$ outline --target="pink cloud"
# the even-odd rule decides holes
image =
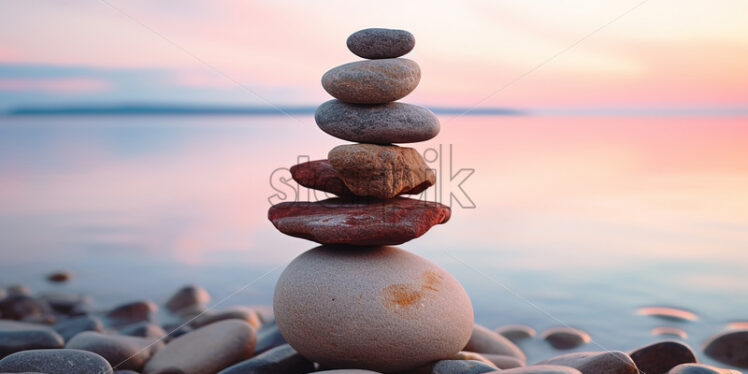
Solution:
[[[58,93],[85,93],[106,91],[109,87],[109,83],[101,79],[85,78],[47,78],[43,79],[31,78],[2,78],[0,81],[0,90],[11,91],[42,91]]]

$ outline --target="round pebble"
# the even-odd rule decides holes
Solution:
[[[164,345],[151,338],[136,337],[123,335],[105,334],[97,332],[87,331],[74,336],[65,346],[68,349],[77,349],[95,353],[106,359],[112,366],[120,369],[137,370],[141,370],[146,361],[159,349]]]
[[[435,264],[415,254],[393,247],[367,247],[343,250],[339,247],[321,246],[305,252],[290,263],[280,277],[276,286],[273,304],[277,325],[288,343],[304,356],[329,368],[352,367],[387,372],[411,369],[435,360],[454,357],[468,341],[473,323],[473,313],[470,301],[462,286],[448,273]]]
[[[166,303],[166,308],[172,312],[177,312],[184,309],[198,307],[202,312],[202,309],[211,299],[207,291],[198,285],[187,285],[178,290],[170,297]]]
[[[490,373],[498,371],[496,367],[480,361],[468,360],[441,360],[435,364],[432,370],[432,374],[452,374],[456,373],[465,374],[471,374]]]
[[[408,59],[399,58],[395,59],[385,59],[353,62],[336,67],[325,73],[322,78],[323,88],[332,96],[346,103],[367,104],[382,104],[398,100],[410,94],[417,86],[420,80],[421,72],[417,63]]]
[[[43,349],[41,350],[31,350],[15,353],[0,360],[0,372],[16,373],[31,372],[38,372],[48,374],[112,374],[113,370],[110,364],[102,357],[94,353],[75,349]]]
[[[339,100],[330,100],[319,106],[315,113],[315,120],[320,129],[332,136],[345,140],[356,142],[381,144],[422,142],[434,137],[440,132],[440,124],[438,119],[429,109],[410,104],[396,102],[377,105],[367,105],[346,103]]]
[[[720,368],[708,365],[691,363],[692,364],[682,364],[675,367],[668,372],[668,374],[740,374],[740,371],[735,370]]]
[[[51,282],[58,283],[66,282],[70,280],[72,277],[72,272],[66,271],[56,271],[58,272],[54,272],[47,275],[47,280]]]
[[[62,337],[50,327],[21,322],[4,320],[0,320],[0,358],[20,351],[37,349],[60,348],[64,347],[64,341]]]
[[[116,307],[107,313],[107,315],[112,323],[117,325],[128,324],[141,321],[151,321],[158,310],[157,305],[151,301],[145,300],[147,301],[139,301],[123,304]]]
[[[78,334],[85,331],[94,331],[99,332],[103,331],[103,325],[100,319],[96,317],[88,315],[84,315],[67,319],[61,320],[56,324],[53,327],[63,338],[66,341]]]
[[[346,42],[348,49],[357,56],[368,59],[396,58],[406,54],[414,48],[415,44],[415,38],[410,32],[403,30],[379,28],[368,28],[356,32],[350,35]]]
[[[542,335],[542,338],[552,346],[557,349],[571,349],[590,342],[590,336],[585,332],[576,328],[564,327],[555,327],[545,331]]]
[[[640,371],[647,373],[665,373],[677,365],[687,363],[694,363],[698,362],[695,354],[688,346],[681,342],[673,341],[662,341],[643,347],[634,350],[628,354],[636,364]]]
[[[242,320],[250,324],[253,328],[258,329],[262,324],[256,311],[251,308],[244,306],[234,306],[223,310],[201,314],[190,323],[192,327],[197,328],[216,322],[229,319],[237,319]]]
[[[693,312],[681,308],[658,306],[652,306],[648,307],[642,307],[637,310],[638,315],[652,316],[653,317],[665,320],[677,322],[694,321],[698,319],[698,315]]]
[[[290,345],[284,344],[268,351],[236,364],[218,373],[219,374],[267,374],[300,373],[308,373],[314,371],[315,367],[313,362],[307,359],[294,350]]]
[[[504,337],[489,329],[483,326],[475,324],[471,336],[463,350],[485,354],[494,354],[514,357],[522,361],[526,360],[525,354],[513,343]]]
[[[502,326],[496,329],[495,332],[514,342],[521,340],[532,338],[536,335],[536,331],[532,327],[524,325],[515,324],[509,325]]]
[[[735,330],[724,332],[713,337],[705,343],[704,353],[710,357],[720,362],[730,365],[742,368],[748,368],[748,329],[742,330]]]

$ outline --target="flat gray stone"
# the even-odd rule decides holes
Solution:
[[[420,80],[421,72],[417,63],[407,59],[398,58],[389,59],[358,61],[338,66],[325,73],[322,78],[323,88],[332,96],[346,103],[369,104],[382,104],[398,100],[410,94],[417,86]]]
[[[219,374],[285,374],[308,373],[314,371],[315,367],[313,362],[307,359],[294,350],[290,345],[285,344],[267,351],[252,358],[241,362],[219,372]]]
[[[639,374],[639,371],[632,359],[624,353],[619,351],[608,351],[604,352],[581,352],[571,353],[555,357],[539,362],[538,365],[555,365],[571,367],[580,370],[583,374],[598,374],[602,373],[611,374]]]
[[[415,44],[415,38],[410,32],[403,30],[379,28],[369,28],[355,32],[349,36],[346,42],[347,46],[351,52],[362,58],[371,59],[395,58],[406,54],[414,48]]]
[[[397,102],[376,105],[354,104],[346,103],[339,100],[330,100],[319,106],[315,113],[315,120],[320,129],[329,134],[340,139],[356,142],[380,144],[421,142],[431,139],[439,133],[440,127],[439,120],[429,109],[415,105]]]
[[[498,328],[494,331],[500,335],[501,335],[513,342],[530,338],[534,337],[536,335],[536,331],[532,327],[525,325],[514,324],[512,325],[505,325]]]
[[[113,370],[110,364],[102,357],[94,353],[80,350],[70,349],[45,349],[41,350],[31,350],[15,353],[0,360],[0,372],[18,373],[27,372],[38,372],[48,374],[112,374]]]
[[[89,331],[80,333],[67,342],[66,349],[77,349],[96,353],[105,359],[114,367],[121,369],[136,370],[141,370],[143,366],[155,352],[164,345],[158,339],[109,334]]]
[[[20,351],[36,349],[42,349],[61,348],[65,345],[62,337],[50,327],[21,322],[4,320],[0,320],[0,358]]]
[[[432,374],[453,374],[457,373],[462,374],[475,374],[497,372],[497,368],[495,367],[479,361],[469,360],[442,360],[433,365]]]
[[[67,341],[79,333],[86,331],[92,331],[101,332],[103,329],[102,321],[96,317],[88,315],[79,316],[58,321],[53,327],[63,338],[66,342]]]

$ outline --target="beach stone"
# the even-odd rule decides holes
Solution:
[[[346,42],[348,49],[357,56],[367,59],[373,59],[396,58],[406,54],[414,48],[415,44],[415,37],[409,32],[404,30],[380,28],[368,28],[356,32],[350,35]]]
[[[259,354],[274,348],[282,345],[287,344],[275,322],[274,321],[271,323],[263,326],[258,333],[257,344],[255,350],[255,354]]]
[[[241,362],[219,372],[219,374],[285,374],[308,373],[314,371],[315,367],[313,362],[307,359],[294,350],[290,345],[284,344],[249,359]]]
[[[142,321],[122,327],[118,332],[120,334],[130,336],[139,337],[160,339],[166,337],[167,335],[166,331],[160,326],[154,323],[146,321]]]
[[[337,176],[337,172],[333,168],[329,161],[327,159],[306,162],[292,166],[290,170],[293,179],[302,186],[313,189],[331,193],[343,197],[350,197],[354,195],[341,179]]]
[[[572,368],[564,366],[550,365],[534,365],[524,367],[511,369],[507,370],[503,370],[499,373],[512,374],[582,374],[579,370]]]
[[[572,367],[579,370],[584,374],[597,374],[601,373],[614,374],[639,374],[637,367],[630,357],[624,353],[619,351],[606,351],[604,352],[576,352],[558,356],[539,362],[538,365],[555,365]]]
[[[398,100],[406,96],[416,88],[420,80],[421,72],[417,63],[411,60],[399,58],[385,59],[351,62],[334,68],[325,73],[322,78],[322,86],[329,94],[343,102],[361,104],[382,104]]]
[[[268,212],[269,219],[278,230],[288,235],[307,239],[323,244],[343,244],[360,246],[401,244],[422,235],[434,225],[446,222],[450,216],[450,209],[444,205],[433,202],[404,198],[396,198],[388,200],[365,203],[350,202],[340,199],[330,199],[318,202],[285,202],[272,206]]]
[[[0,314],[5,319],[12,319],[17,320],[28,319],[34,317],[39,318],[47,316],[51,316],[52,309],[46,301],[23,293],[8,293],[10,294],[0,301]]]
[[[230,319],[237,319],[242,320],[248,323],[256,330],[260,328],[261,323],[257,313],[252,308],[244,306],[233,306],[220,311],[203,314],[199,316],[190,323],[193,328],[198,328],[215,322]]]
[[[85,311],[90,308],[93,302],[90,296],[83,294],[56,292],[44,293],[38,295],[38,298],[46,302],[51,308],[55,312],[67,315],[77,315],[84,314]]]
[[[704,346],[704,353],[710,357],[720,362],[730,365],[742,368],[748,368],[748,329],[729,331],[718,334],[707,341]]]
[[[177,312],[184,309],[195,307],[202,309],[211,299],[207,291],[203,288],[197,285],[186,285],[178,290],[170,297],[166,303],[166,309],[172,312]]]
[[[88,315],[84,315],[61,320],[53,326],[54,330],[62,336],[65,341],[67,341],[79,333],[86,331],[92,331],[99,332],[103,331],[103,325],[101,320],[96,317]]]
[[[4,357],[13,353],[26,350],[54,348],[61,348],[65,345],[62,337],[50,327],[21,322],[5,320],[0,320],[0,358]]]
[[[29,372],[36,372],[48,374],[112,374],[113,370],[110,364],[102,357],[94,353],[80,350],[70,349],[43,349],[39,350],[31,350],[15,353],[0,360],[0,372],[16,373]]]
[[[156,353],[147,363],[143,371],[144,374],[166,374],[170,373],[191,374],[213,374],[236,363],[251,357],[256,343],[256,332],[249,323],[239,320],[231,319],[213,323],[200,328],[174,339]]]
[[[30,296],[32,293],[29,287],[23,284],[14,284],[12,285],[11,285],[6,288],[6,292],[8,296],[19,295],[25,295]]]
[[[451,358],[460,351],[469,338],[473,323],[472,305],[462,286],[447,272],[427,259],[394,247],[373,247],[344,250],[334,246],[320,246],[302,254],[291,262],[280,276],[275,289],[273,307],[278,327],[288,343],[302,355],[326,367],[334,368],[349,367],[387,372],[416,368],[432,361]]]
[[[514,357],[524,362],[526,358],[525,354],[513,343],[507,339],[493,331],[483,326],[476,324],[473,328],[471,336],[463,350],[485,354],[494,354]]]
[[[536,331],[530,326],[514,324],[515,325],[508,325],[502,326],[496,329],[495,332],[503,336],[513,342],[531,338],[536,335]]]
[[[575,328],[567,327],[555,327],[547,330],[542,334],[542,338],[546,341],[553,347],[557,349],[571,349],[589,343],[591,338],[586,332]]]
[[[700,364],[690,363],[688,364],[682,364],[675,367],[670,370],[667,374],[740,374],[740,371],[735,370],[720,368],[708,365]]]
[[[481,355],[494,365],[500,369],[509,369],[521,367],[525,365],[524,361],[516,357],[506,355],[490,354],[486,353]]]
[[[442,360],[433,365],[432,374],[474,374],[496,372],[498,368],[480,361],[468,360]]]
[[[330,135],[341,139],[355,142],[381,144],[422,142],[433,138],[439,133],[440,125],[438,118],[427,108],[410,104],[395,102],[377,105],[367,105],[346,103],[338,100],[330,100],[319,106],[315,113],[315,120],[320,129]]]
[[[56,271],[58,272],[54,272],[47,275],[47,280],[54,283],[60,283],[69,281],[73,276],[72,272],[68,271]]]
[[[412,194],[421,192],[434,184],[436,179],[433,170],[427,166],[422,156],[415,149],[390,145],[358,144],[336,146],[328,154],[328,159],[338,176],[353,193],[358,196],[369,196],[381,199],[389,199],[401,194]]]
[[[151,321],[158,310],[158,308],[156,304],[149,300],[137,301],[120,305],[109,311],[106,315],[110,319],[109,321],[116,325],[124,325],[142,321]]]
[[[153,354],[164,345],[156,339],[121,335],[107,334],[89,331],[80,333],[72,338],[64,347],[68,349],[77,349],[95,353],[106,359],[114,368],[140,371]]]
[[[465,351],[457,352],[459,353],[450,359],[457,360],[466,360],[479,361],[492,366],[496,366],[495,364],[481,354],[473,352]]]
[[[698,362],[695,354],[690,347],[681,342],[673,341],[662,341],[650,345],[638,348],[630,352],[629,355],[640,371],[649,374],[664,374],[677,365],[687,363],[694,363]]]

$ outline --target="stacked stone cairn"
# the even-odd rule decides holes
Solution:
[[[435,183],[435,176],[417,150],[392,144],[427,141],[437,135],[440,127],[437,117],[429,109],[396,101],[411,93],[419,83],[421,73],[418,64],[401,56],[411,51],[415,44],[414,35],[404,30],[366,29],[352,34],[346,42],[350,51],[366,60],[348,63],[329,70],[322,78],[323,88],[336,99],[321,104],[315,114],[316,123],[323,131],[340,139],[358,143],[337,146],[329,152],[328,159],[307,162],[291,167],[292,176],[300,185],[333,194],[338,197],[316,202],[285,202],[272,206],[268,213],[270,221],[283,233],[323,244],[295,258],[282,273],[275,289],[273,305],[277,325],[286,341],[302,355],[326,368],[352,368],[391,372],[409,370],[438,360],[453,359],[467,344],[473,329],[473,309],[467,294],[455,278],[434,263],[410,252],[394,247],[422,235],[434,225],[446,222],[450,216],[450,208],[439,203],[400,196],[421,193]]]

